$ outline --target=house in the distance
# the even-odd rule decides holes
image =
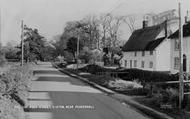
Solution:
[[[143,23],[143,28],[141,29],[135,30],[132,34],[129,39],[123,47],[122,49],[124,57],[122,59],[122,67],[129,68],[136,68],[145,70],[160,71],[170,71],[170,49],[171,51],[170,45],[171,47],[169,39],[167,39],[167,22],[165,22],[155,26],[147,27],[145,20]]]
[[[187,72],[190,72],[190,22],[186,21],[186,24],[183,25],[183,70]],[[179,71],[179,64],[180,66],[179,57],[179,47],[180,49],[179,40],[179,30],[178,30],[172,34],[169,38],[171,42],[171,73],[175,73]]]

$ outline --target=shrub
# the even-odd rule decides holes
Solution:
[[[4,66],[6,64],[6,60],[4,56],[4,55],[0,54],[0,66]]]
[[[115,79],[111,77],[107,76],[93,76],[95,77],[91,76],[93,77],[89,78],[89,80],[96,83],[100,85],[108,86],[109,81],[115,81]]]
[[[176,108],[178,103],[178,96],[179,98],[178,93],[178,91],[176,89],[170,88],[165,89],[167,90],[163,90],[163,89],[159,91],[157,92],[159,93],[154,94],[153,97],[154,100],[153,100],[155,104],[156,105],[161,107],[163,105],[170,105],[174,108]]]
[[[0,119],[24,119],[24,112],[22,107],[27,103],[27,99],[30,82],[32,76],[32,72],[29,69],[31,68],[27,65],[23,66],[25,67],[16,66],[16,65],[11,67],[13,68],[11,69],[3,74],[4,75],[0,75],[0,114]]]
[[[0,119],[24,119],[25,117],[25,115],[22,107],[14,101],[11,100],[7,98],[0,95],[0,111],[1,111],[0,115]]]

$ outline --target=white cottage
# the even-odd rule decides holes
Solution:
[[[122,63],[122,67],[129,68],[136,68],[145,70],[160,71],[170,71],[170,49],[171,51],[170,45],[171,47],[170,42],[167,38],[167,31],[168,33],[167,26],[167,22],[164,22],[164,23],[154,26],[150,27],[146,27],[144,23],[142,29],[139,29],[133,32],[129,39],[126,43],[122,49],[124,57],[123,56]]]
[[[188,22],[184,25],[183,26],[183,70],[187,72],[190,72],[190,22]],[[179,64],[180,66],[179,57],[179,46],[180,48],[179,41],[179,30],[178,30],[172,34],[169,38],[171,42],[171,73],[175,73],[179,71]]]

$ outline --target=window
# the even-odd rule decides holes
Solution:
[[[142,56],[145,56],[145,51],[142,51]]]
[[[180,65],[179,59],[180,61],[179,57],[175,57],[174,60],[174,69],[178,70]]]
[[[134,67],[137,67],[137,60],[134,60]]]
[[[149,63],[149,68],[153,68],[153,62],[151,60]]]
[[[143,61],[141,61],[141,68],[144,68],[145,62]]]
[[[136,53],[135,51],[134,56],[137,56],[137,52]]]
[[[179,50],[180,46],[179,41],[180,40],[176,39],[174,41],[174,46],[175,50]]]
[[[127,60],[125,60],[125,67],[127,67]]]
[[[150,55],[153,55],[153,51],[150,51]]]
[[[132,60],[130,60],[130,68],[132,68]]]

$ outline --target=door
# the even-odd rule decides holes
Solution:
[[[187,59],[185,54],[183,54],[183,71],[186,72],[187,66]]]

